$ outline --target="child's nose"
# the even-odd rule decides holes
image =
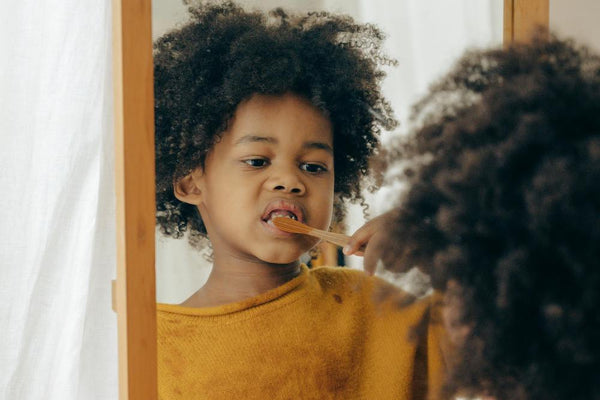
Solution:
[[[300,195],[305,194],[306,188],[297,174],[291,171],[282,171],[281,173],[271,178],[269,184],[271,190],[286,193],[290,193]]]
[[[291,185],[278,185],[274,187],[274,191],[279,191],[292,193],[297,194],[303,194],[304,192],[304,188],[300,185],[295,185],[297,186]]]

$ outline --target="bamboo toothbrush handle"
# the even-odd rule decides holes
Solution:
[[[349,243],[350,237],[344,234],[329,232],[324,231],[315,229],[312,229],[309,234],[313,236],[329,242],[342,247]]]
[[[351,238],[350,236],[343,234],[324,231],[313,228],[308,234],[339,246],[343,247],[349,243]],[[366,244],[361,246],[357,252],[353,255],[363,256],[366,249]]]

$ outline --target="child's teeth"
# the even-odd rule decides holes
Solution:
[[[287,218],[296,220],[296,218],[293,214],[286,212],[276,212],[272,213],[269,219],[269,221],[270,223],[272,219],[278,217]]]

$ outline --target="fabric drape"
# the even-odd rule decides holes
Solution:
[[[0,185],[2,192],[0,235],[0,399],[117,399],[117,341],[116,316],[111,309],[110,284],[115,275],[115,201],[114,197],[111,54],[111,17],[110,2],[98,0],[26,0],[15,2],[3,1],[0,20]]]

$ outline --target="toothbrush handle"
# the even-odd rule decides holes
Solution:
[[[342,247],[349,243],[350,237],[344,234],[329,232],[324,231],[315,229],[312,229],[309,233],[310,235],[321,239],[334,244]]]

